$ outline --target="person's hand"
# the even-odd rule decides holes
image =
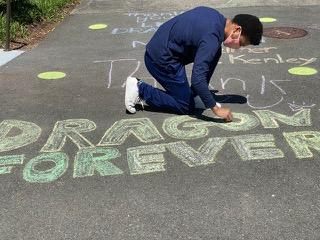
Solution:
[[[216,105],[212,108],[213,113],[219,117],[223,118],[225,121],[230,122],[232,121],[233,117],[230,109],[229,108],[221,107],[220,107]]]

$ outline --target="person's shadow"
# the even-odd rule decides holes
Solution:
[[[247,98],[241,95],[232,94],[218,95],[214,94],[218,92],[217,90],[210,90],[210,91],[213,95],[216,101],[220,103],[224,103],[239,104],[246,104],[247,102]]]
[[[247,98],[241,95],[232,94],[218,95],[215,94],[219,91],[215,90],[210,90],[210,91],[213,95],[216,101],[223,104],[225,103],[236,104],[246,104],[247,102]],[[196,108],[194,114],[189,116],[195,117],[201,120],[208,121],[212,121],[221,123],[225,123],[226,122],[222,119],[213,117],[209,117],[202,114],[207,109],[201,108]],[[141,105],[136,105],[136,110],[139,111],[145,111],[152,112],[165,113],[170,114],[181,115],[181,114],[165,109],[161,109],[152,107],[146,104],[143,108]],[[130,114],[127,110],[126,113]]]

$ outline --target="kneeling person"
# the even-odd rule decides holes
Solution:
[[[221,107],[221,105],[215,101],[215,97],[210,91],[208,86],[211,77],[217,65],[222,53],[221,46],[222,42],[226,47],[237,49],[242,46],[253,45],[258,45],[261,40],[263,28],[261,23],[256,16],[245,14],[236,15],[232,20],[225,17],[217,11],[211,8],[205,7],[198,7],[173,18],[161,25],[150,41],[146,46],[146,50],[144,58],[146,67],[150,73],[161,85],[165,91],[154,87],[134,77],[129,77],[126,82],[125,105],[127,110],[131,113],[136,113],[135,105],[142,100],[152,107],[160,109],[173,111],[179,114],[193,114],[195,107],[194,97],[199,96],[206,108],[210,108],[214,114],[228,121],[232,121],[232,114],[229,108]],[[194,63],[192,71],[191,82],[190,87],[186,75],[185,65]]]

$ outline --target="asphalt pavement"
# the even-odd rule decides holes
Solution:
[[[320,239],[320,96],[319,53],[320,31],[319,17],[320,1],[198,1],[121,1],[85,0],[53,31],[34,49],[27,51],[0,67],[1,94],[0,155],[0,239],[7,239],[179,239],[300,239]],[[250,46],[234,51],[226,47],[209,86],[216,92],[218,101],[232,109],[235,118],[233,123],[224,123],[215,118],[210,111],[204,111],[195,116],[184,116],[158,111],[147,107],[133,115],[126,113],[124,105],[125,79],[129,76],[136,76],[151,84],[158,85],[145,68],[143,60],[145,45],[159,26],[165,21],[180,13],[200,4],[216,8],[228,18],[240,13],[254,14],[263,19],[264,28],[270,32],[259,46]],[[188,65],[187,70],[190,77],[192,67]]]

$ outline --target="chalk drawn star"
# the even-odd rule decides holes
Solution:
[[[307,105],[306,104],[304,101],[302,104],[303,105],[295,104],[295,101],[291,102],[293,103],[288,103],[289,106],[292,111],[295,112],[302,110],[302,109],[311,108],[315,106],[315,104]]]

